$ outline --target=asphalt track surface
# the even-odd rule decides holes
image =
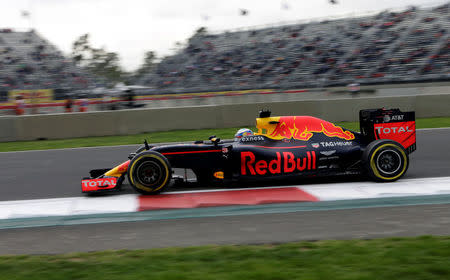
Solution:
[[[0,153],[0,201],[68,197],[81,196],[81,178],[89,175],[88,171],[92,169],[112,167],[126,160],[129,153],[134,151],[141,145],[124,146],[68,149],[37,151],[13,152]],[[410,157],[410,165],[405,178],[417,178],[450,176],[450,129],[435,129],[431,130],[417,130],[417,149]],[[133,193],[130,187],[124,184],[125,193]]]
[[[138,249],[173,246],[187,246],[213,244],[246,244],[275,243],[304,240],[368,238],[399,236],[415,236],[424,234],[443,235],[450,235],[450,203],[437,205],[424,205],[336,210],[274,214],[234,216],[116,223],[0,230],[0,255],[9,254],[44,254],[115,249]],[[60,197],[80,196],[80,179],[87,174],[88,169],[107,167],[112,167],[111,163],[125,161],[128,153],[134,150],[137,146],[119,146],[98,148],[0,153],[0,200],[15,200]],[[411,155],[411,163],[405,178],[416,178],[450,176],[450,129],[437,129],[417,131],[417,151]]]

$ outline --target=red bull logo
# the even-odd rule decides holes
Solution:
[[[331,123],[314,117],[304,116],[288,116],[284,117],[279,117],[279,120],[274,130],[267,133],[267,136],[271,138],[280,140],[286,138],[306,141],[310,139],[313,135],[313,133],[322,133],[329,137],[335,137],[347,140],[352,140],[355,138],[354,134],[349,131],[344,131],[342,128]]]
[[[276,157],[271,160],[260,160],[256,161],[256,158],[253,152],[249,151],[241,152],[241,175],[273,175],[307,171],[308,170],[316,170],[316,154],[314,151],[308,152],[302,157],[297,157],[291,152],[276,152]]]

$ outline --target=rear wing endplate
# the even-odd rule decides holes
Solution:
[[[415,112],[403,112],[398,109],[383,109],[368,109],[359,111],[360,126],[360,130],[363,137],[369,142],[379,139],[391,139],[401,144],[409,154],[416,150],[416,135],[415,116]]]

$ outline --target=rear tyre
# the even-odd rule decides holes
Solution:
[[[138,192],[142,194],[156,194],[166,190],[171,180],[171,176],[172,172],[170,164],[166,157],[159,153],[154,151],[147,151],[137,154],[131,161],[127,173],[130,185]]]
[[[389,182],[397,180],[405,174],[409,165],[409,158],[405,149],[397,142],[390,140],[376,140],[368,145],[363,154],[363,164],[366,172],[373,180],[381,182]]]

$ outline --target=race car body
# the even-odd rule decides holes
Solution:
[[[210,141],[197,141],[193,143],[157,146],[149,146],[147,143],[135,153],[130,154],[129,160],[111,169],[91,170],[91,176],[82,180],[82,192],[96,192],[108,190],[118,190],[126,175],[132,187],[142,194],[154,194],[165,190],[173,179],[180,180],[180,178],[173,178],[172,168],[189,169],[193,171],[199,184],[211,184],[219,182],[234,182],[288,179],[300,180],[304,178],[335,175],[366,174],[374,180],[387,182],[397,180],[405,174],[409,163],[408,155],[416,149],[414,112],[402,112],[398,109],[372,109],[360,111],[360,132],[351,131],[321,119],[309,116],[288,116],[272,117],[269,111],[262,111],[256,121],[258,132],[233,141],[222,141],[214,136],[210,137]]]

